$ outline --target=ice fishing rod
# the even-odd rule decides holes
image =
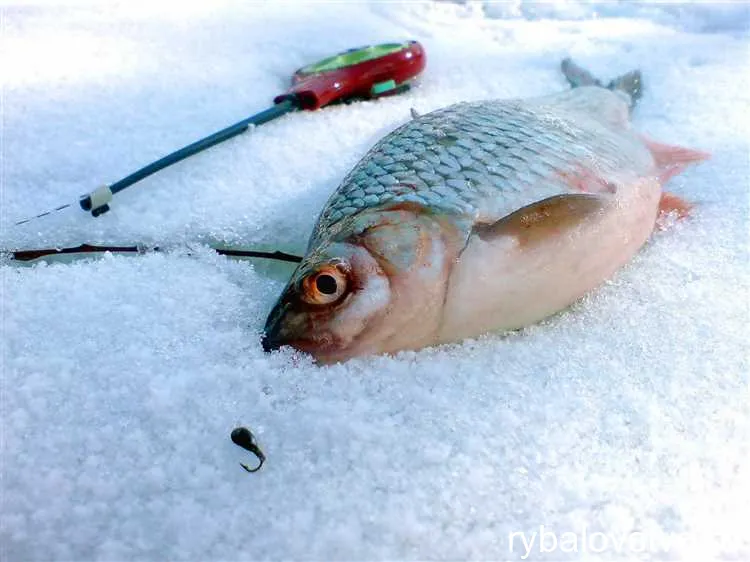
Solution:
[[[158,245],[149,246],[145,245],[118,246],[82,244],[75,247],[34,249],[10,251],[0,251],[0,258],[5,254],[11,260],[26,263],[30,263],[41,259],[50,258],[54,259],[63,256],[71,256],[75,259],[78,255],[87,254],[102,254],[106,253],[117,254],[144,254],[165,251]],[[219,247],[211,247],[217,254],[233,258],[260,258],[295,263],[301,262],[303,257],[279,251],[272,252]]]
[[[97,217],[107,212],[114,195],[143,179],[171,165],[247,131],[250,127],[261,125],[288,113],[299,110],[315,110],[334,103],[377,98],[405,92],[410,86],[409,82],[418,76],[426,66],[425,51],[419,42],[412,40],[401,43],[388,43],[351,49],[297,70],[292,77],[292,86],[288,91],[275,97],[273,106],[169,154],[112,184],[105,185],[80,197],[78,203],[82,209]],[[15,223],[19,225],[75,205],[70,203]]]

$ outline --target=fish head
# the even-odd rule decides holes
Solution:
[[[419,206],[402,205],[395,208],[365,211],[341,222],[325,240],[314,245],[299,265],[268,317],[262,342],[264,350],[271,351],[286,345],[311,354],[319,363],[331,363],[357,356],[419,348],[433,343],[439,329],[442,305],[451,268],[458,254],[458,230],[453,223],[426,212]]]

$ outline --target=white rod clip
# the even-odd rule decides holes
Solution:
[[[108,185],[104,185],[90,193],[81,197],[79,202],[81,207],[86,211],[90,211],[93,217],[97,217],[102,214],[106,213],[109,209],[108,203],[113,199],[113,193]]]

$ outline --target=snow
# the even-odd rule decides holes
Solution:
[[[133,3],[98,6],[44,2],[2,8],[2,182],[0,186],[0,249],[97,243],[160,244],[168,253],[24,266],[1,263],[2,453],[1,560],[502,559],[506,560],[750,559],[749,364],[746,330],[750,317],[748,249],[749,97],[747,4],[567,3]],[[258,249],[302,251],[319,209],[344,175],[381,135],[408,119],[410,107],[425,112],[460,100],[539,95],[565,88],[556,64],[569,54],[605,78],[640,66],[648,83],[634,125],[657,140],[707,150],[714,158],[671,181],[670,190],[698,203],[694,217],[655,237],[625,270],[570,310],[517,334],[492,334],[460,344],[318,368],[308,357],[288,351],[267,355],[260,350],[259,331],[290,267],[220,258],[205,246],[217,242]],[[65,203],[181,146],[268,106],[295,68],[351,46],[417,38],[428,52],[428,67],[417,89],[396,98],[289,115],[158,174],[115,197],[111,212],[95,220],[75,208],[17,227],[12,222]],[[228,438],[238,424],[252,428],[269,460],[260,472],[249,476],[237,464],[254,460]],[[546,552],[539,542],[543,530],[580,537],[577,550]],[[634,541],[619,549],[614,542],[634,533],[648,537],[647,553]],[[585,531],[606,533],[607,550],[581,540]],[[541,534],[528,553],[510,533]]]

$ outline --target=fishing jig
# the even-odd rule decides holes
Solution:
[[[257,444],[251,431],[244,427],[237,427],[232,432],[230,437],[233,443],[254,454],[257,458],[259,462],[258,466],[254,468],[250,468],[247,464],[241,463],[239,465],[248,472],[251,473],[257,472],[264,464],[266,457]]]

